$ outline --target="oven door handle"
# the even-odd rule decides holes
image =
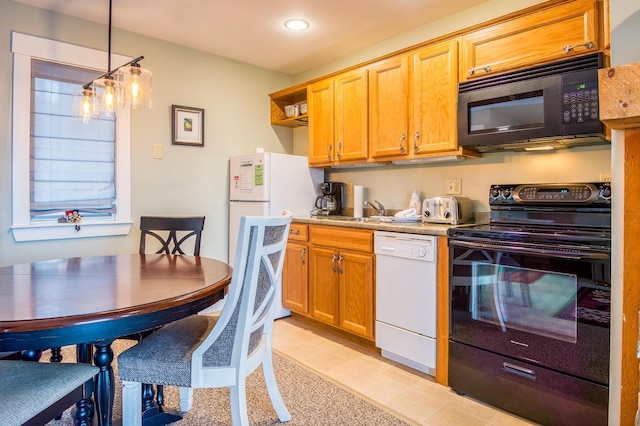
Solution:
[[[570,253],[551,249],[540,249],[525,247],[501,245],[497,245],[493,243],[486,243],[455,240],[450,240],[450,244],[468,248],[483,249],[490,249],[494,250],[499,249],[505,249],[513,252],[538,255],[551,255],[558,258],[577,260],[591,260],[595,259],[600,260],[606,260],[610,258],[609,254],[601,253],[574,252]]]

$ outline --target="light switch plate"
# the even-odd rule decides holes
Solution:
[[[153,144],[152,153],[152,158],[155,159],[163,159],[163,145],[161,144]]]

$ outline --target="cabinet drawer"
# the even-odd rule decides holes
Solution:
[[[309,227],[309,237],[311,243],[316,245],[327,246],[337,249],[346,249],[371,253],[373,252],[373,231],[369,230],[336,227],[330,226],[319,226],[313,225]]]
[[[307,224],[303,224],[291,223],[288,238],[289,241],[308,241],[309,235],[309,227]]]

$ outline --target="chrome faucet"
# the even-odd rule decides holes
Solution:
[[[385,212],[385,208],[384,207],[379,201],[375,200],[373,201],[377,204],[375,205],[371,203],[372,202],[367,201],[368,205],[370,206],[378,212],[380,216],[384,216]]]

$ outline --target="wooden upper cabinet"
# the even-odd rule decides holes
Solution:
[[[309,164],[318,165],[328,165],[332,163],[335,157],[335,147],[333,143],[334,131],[334,83],[333,79],[326,79],[312,84],[308,87],[307,96],[309,123],[308,132],[308,152]]]
[[[458,148],[457,139],[457,106],[458,84],[458,39],[435,44],[419,50],[411,55],[412,83],[410,135],[410,150],[417,156],[428,153],[454,150]]]
[[[344,73],[332,78],[319,81],[310,85],[308,89],[307,99],[309,112],[309,165],[324,166],[342,162],[351,162],[357,160],[366,160],[368,153],[368,70],[364,68]]]
[[[373,158],[378,158],[402,156],[407,153],[407,143],[409,108],[409,59],[407,55],[403,55],[384,60],[370,66],[370,90],[369,94],[370,112],[370,153]]]
[[[364,68],[340,75],[335,80],[335,135],[336,157],[337,161],[366,160],[368,155],[368,70]]]
[[[370,122],[371,158],[391,160],[420,158],[421,154],[457,150],[456,117],[458,70],[458,38],[427,46],[404,55],[383,60],[371,66],[370,103]]]
[[[576,0],[493,25],[467,34],[462,37],[460,81],[524,67],[557,60],[600,50],[597,0]]]

